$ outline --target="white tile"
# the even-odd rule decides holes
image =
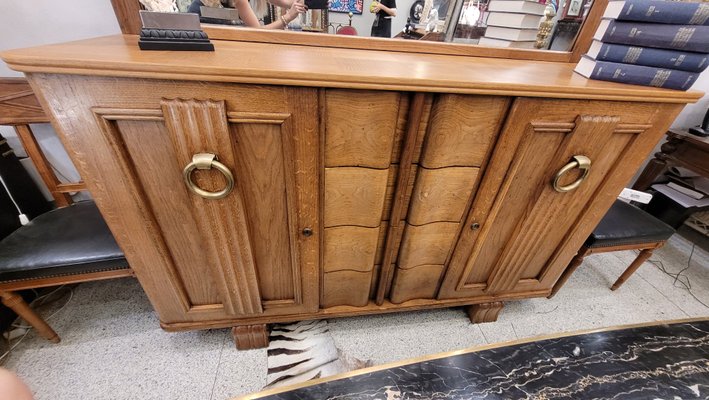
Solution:
[[[649,262],[644,263],[634,276],[638,275],[684,311],[688,316],[693,317],[709,316],[709,270],[709,254],[698,247],[695,248],[688,266],[688,262],[692,247],[691,243],[678,235],[674,235],[664,247],[655,251]],[[684,269],[682,280],[690,286],[690,292],[678,281],[662,272],[660,267],[671,273],[676,273]]]
[[[363,361],[371,360],[374,365],[437,353],[461,349],[486,344],[485,340],[479,329],[470,323],[465,313],[459,308],[455,308],[357,317],[328,320],[336,344],[342,351]]]
[[[146,311],[146,298],[135,281],[101,281],[79,286],[72,300],[55,320],[50,321],[63,339],[60,344],[51,344],[32,334],[11,354],[5,367],[15,371],[31,387],[37,400],[50,399],[209,399],[220,352],[225,339],[226,330],[171,333],[161,330],[153,311]]]
[[[239,351],[235,347],[231,334],[229,334],[224,347],[221,357],[221,361],[215,378],[213,391],[210,399],[215,400],[223,400],[232,398],[236,396],[260,391],[266,385],[267,363],[266,349],[259,349],[244,351]]]

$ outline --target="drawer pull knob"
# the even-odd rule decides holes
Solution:
[[[310,228],[307,227],[303,229],[302,232],[305,237],[309,237],[312,236],[313,232],[314,231]]]
[[[578,188],[587,177],[590,171],[591,165],[591,161],[588,157],[581,155],[573,156],[573,160],[568,163],[557,172],[553,181],[553,186],[556,191],[562,193],[571,191]],[[582,171],[582,175],[577,180],[570,184],[563,186],[559,184],[559,181],[562,176],[574,168],[578,168]]]
[[[206,153],[199,153],[193,155],[192,161],[184,168],[183,173],[184,181],[189,190],[195,194],[207,199],[220,199],[226,196],[232,191],[234,184],[234,178],[230,170],[223,164],[219,162],[216,154]],[[214,168],[223,174],[226,180],[226,185],[222,190],[214,192],[209,191],[199,188],[192,180],[192,173],[195,169],[208,170]]]
[[[470,225],[470,229],[473,230],[478,230],[480,228],[480,224],[476,222]]]

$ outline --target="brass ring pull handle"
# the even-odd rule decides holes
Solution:
[[[230,170],[223,164],[219,162],[215,154],[207,153],[200,153],[193,155],[192,161],[184,168],[183,172],[184,182],[190,191],[204,198],[214,200],[223,198],[229,194],[232,190],[234,185],[234,179]],[[207,170],[214,168],[223,174],[226,180],[226,185],[222,190],[215,192],[211,192],[200,188],[193,182],[191,176],[194,169]]]
[[[568,163],[557,172],[553,181],[553,186],[556,191],[562,193],[571,191],[578,188],[587,177],[590,171],[591,165],[591,161],[588,157],[581,155],[576,155],[571,162]],[[572,183],[562,187],[559,183],[560,178],[566,173],[575,168],[578,168],[583,171],[582,176]]]

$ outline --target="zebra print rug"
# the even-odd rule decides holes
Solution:
[[[371,366],[371,361],[365,362],[342,353],[336,346],[328,328],[327,320],[306,321],[285,325],[273,325],[270,332],[267,363],[268,368],[266,388],[270,388],[303,382],[313,379],[324,377]]]

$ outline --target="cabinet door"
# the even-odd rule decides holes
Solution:
[[[508,97],[441,94],[434,97],[426,134],[417,168],[407,213],[402,227],[403,231],[389,296],[391,302],[397,304],[416,299],[435,299],[449,259],[482,174],[511,102]]]
[[[546,295],[569,260],[595,226],[659,138],[678,110],[675,106],[630,103],[560,100],[516,99],[467,220],[468,229],[463,230],[451,260],[450,266],[439,293],[439,298],[483,296]],[[564,192],[556,191],[552,183],[558,172],[573,160],[575,155],[590,158],[591,165],[588,175],[576,189]],[[574,168],[560,178],[560,186],[568,185],[582,177],[580,168]]]
[[[317,91],[308,89],[182,82],[73,78],[63,85],[54,76],[41,83],[49,85],[57,96],[76,99],[69,111],[58,104],[55,110],[66,140],[97,203],[160,316],[161,321],[169,327],[179,327],[181,323],[232,319],[244,316],[287,314],[318,311],[318,146]],[[213,153],[234,177],[233,190],[223,198],[209,199],[189,191],[182,172],[198,153]],[[225,174],[213,168],[191,172],[191,179],[197,187],[207,191],[218,191],[226,185]],[[121,87],[118,97],[105,87]]]

